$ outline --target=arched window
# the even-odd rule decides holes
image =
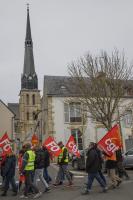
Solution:
[[[27,94],[26,97],[26,104],[29,105],[29,94]]]
[[[33,93],[32,98],[32,104],[35,105],[35,95]]]
[[[29,122],[29,112],[27,112],[27,119]]]

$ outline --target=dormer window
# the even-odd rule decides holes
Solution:
[[[62,85],[60,88],[60,89],[65,90],[66,88],[66,87]]]

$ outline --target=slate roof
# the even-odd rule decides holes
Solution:
[[[8,103],[8,108],[15,114],[15,118],[18,119],[19,119],[19,104],[17,103]]]
[[[71,77],[67,76],[51,76],[45,75],[44,78],[44,92],[47,93],[48,96],[52,96],[65,97],[75,97],[82,96],[81,91],[74,85],[72,80]],[[128,95],[125,94],[124,98],[125,97],[133,97],[133,80],[129,80],[125,82],[123,82],[125,90],[128,89],[132,89],[132,94]],[[87,85],[88,83],[88,78],[87,80]]]
[[[72,84],[71,77],[67,76],[44,76],[44,89],[48,96],[53,96],[66,97],[75,96],[79,96],[80,94],[79,90]]]

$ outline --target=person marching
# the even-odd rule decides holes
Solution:
[[[21,186],[24,182],[25,184],[25,176],[24,176],[22,172],[21,174],[22,164],[23,160],[24,150],[23,149],[19,151],[18,162],[19,176],[19,181],[18,190],[20,191]]]
[[[28,198],[28,194],[30,188],[31,189],[37,194],[33,197],[36,198],[40,197],[42,193],[41,192],[40,193],[38,189],[33,183],[34,170],[35,166],[35,154],[33,150],[31,148],[31,143],[30,145],[29,143],[25,145],[25,150],[26,150],[24,155],[23,158],[21,173],[23,173],[25,176],[25,185],[24,194],[19,198]]]
[[[117,162],[116,157],[116,153],[113,154],[113,155],[109,157],[109,156],[106,155],[106,166],[108,177],[110,178],[111,182],[111,186],[108,188],[113,189],[114,189],[120,185],[122,181],[123,180],[116,175]]]
[[[89,147],[87,154],[86,165],[86,171],[88,174],[88,182],[86,188],[85,187],[83,192],[82,190],[82,195],[85,195],[90,193],[94,179],[96,179],[102,188],[102,191],[105,192],[107,191],[106,182],[103,178],[102,179],[99,173],[99,171],[101,164],[101,160],[99,156],[99,152],[97,151],[96,146],[94,142],[90,142]]]
[[[4,183],[5,179],[4,175],[3,171],[4,172],[5,163],[7,155],[5,154],[7,153],[1,152],[0,159],[0,170],[1,174],[0,172],[2,179],[2,188],[0,189],[4,189]]]
[[[47,149],[47,148],[43,146],[42,149],[44,152],[44,175],[43,173],[44,178],[47,182],[48,183],[52,181],[52,179],[48,172],[48,168],[50,165],[50,154]]]
[[[72,177],[68,169],[68,167],[69,157],[68,150],[63,144],[61,140],[58,144],[62,150],[62,153],[58,156],[58,160],[59,170],[57,175],[55,184],[54,184],[55,186],[62,185],[63,183],[64,176],[66,176],[66,179],[67,177],[69,184],[68,182],[68,186],[71,186],[73,184],[72,181]]]
[[[130,178],[128,174],[125,169],[123,162],[122,150],[120,149],[116,151],[116,155],[117,165],[117,172],[119,177],[122,178],[125,176],[126,180],[129,180]]]
[[[34,148],[36,157],[35,160],[35,168],[34,183],[36,187],[37,185],[37,179],[39,178],[44,186],[45,188],[45,192],[49,191],[50,189],[48,184],[44,178],[43,173],[44,175],[44,167],[45,157],[43,149],[38,146],[37,146]]]
[[[16,163],[16,158],[14,154],[12,153],[14,152],[9,152],[9,154],[8,152],[5,160],[5,164],[3,170],[4,183],[3,190],[3,194],[2,192],[1,196],[6,196],[7,194],[7,192],[9,188],[9,184],[11,184],[13,192],[13,195],[16,196],[17,194],[17,187],[15,181],[15,177],[14,179],[15,175]]]
[[[107,187],[107,182],[105,177],[102,171],[102,166],[104,162],[103,155],[99,148],[98,147],[96,143],[95,144],[94,146],[96,147],[94,147],[97,153],[99,161],[99,170],[98,171],[101,178],[104,182]]]

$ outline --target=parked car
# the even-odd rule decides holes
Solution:
[[[125,168],[133,168],[133,148],[127,151],[127,152],[123,154],[123,164]]]

